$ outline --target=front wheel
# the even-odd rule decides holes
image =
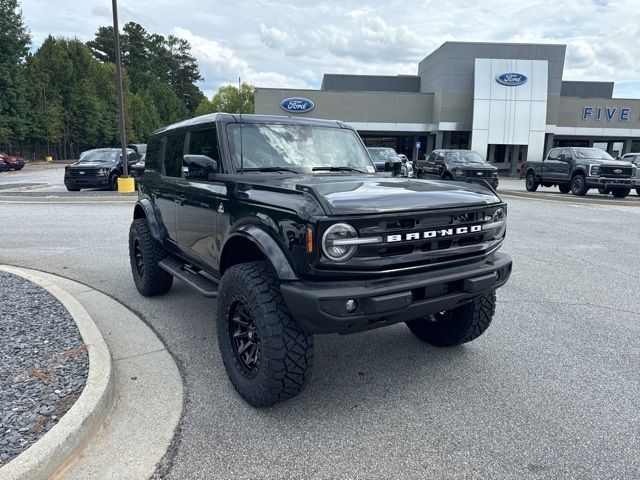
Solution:
[[[534,173],[532,172],[531,172],[527,174],[525,182],[526,188],[527,191],[531,192],[535,192],[537,189],[539,185],[539,183],[536,178]]]
[[[565,194],[569,193],[571,190],[571,186],[568,184],[560,184],[559,187],[560,193]]]
[[[218,292],[216,328],[219,348],[226,371],[234,387],[244,400],[255,407],[266,407],[295,396],[301,392],[311,375],[314,352],[313,336],[302,329],[292,316],[281,294],[279,281],[270,265],[265,261],[238,264],[229,268],[222,277]]]
[[[578,196],[583,196],[587,194],[588,188],[586,184],[585,176],[581,174],[578,174],[573,177],[571,184],[571,190],[572,194]]]
[[[113,175],[110,180],[110,189],[113,191],[117,191],[118,189],[118,180],[119,176],[117,175]]]
[[[631,190],[630,188],[612,188],[612,193],[614,197],[619,198],[624,198],[628,196]]]
[[[636,191],[636,193],[639,197],[640,195],[640,187],[635,189]]]
[[[173,280],[173,276],[161,268],[158,263],[169,255],[165,248],[157,241],[153,238],[146,219],[134,219],[131,225],[129,235],[129,243],[130,263],[135,285],[140,293],[145,296],[154,296],[163,294],[168,292],[171,288]]]
[[[478,297],[469,303],[453,309],[406,322],[409,330],[421,340],[432,345],[440,347],[450,347],[469,342],[479,337],[489,326],[494,315],[496,298],[495,291]]]

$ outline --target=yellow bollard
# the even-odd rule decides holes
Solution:
[[[54,161],[53,160],[52,156],[45,156],[45,161],[50,162]]]
[[[131,193],[135,192],[135,181],[133,177],[126,178],[117,178],[118,186],[118,193]]]

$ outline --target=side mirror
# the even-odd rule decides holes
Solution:
[[[214,175],[218,172],[218,162],[210,157],[203,155],[193,155],[189,154],[183,156],[183,165],[182,169],[185,179],[200,180],[211,180]]]

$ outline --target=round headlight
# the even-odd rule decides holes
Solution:
[[[338,223],[329,227],[324,233],[322,239],[322,248],[325,255],[331,260],[337,262],[344,262],[353,256],[357,249],[357,245],[350,245],[340,244],[345,240],[354,239],[358,238],[356,230],[351,225],[343,223]]]
[[[504,236],[506,229],[506,211],[502,208],[498,208],[493,215],[492,219],[493,229],[493,235],[495,239],[500,238]]]

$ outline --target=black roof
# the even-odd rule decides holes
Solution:
[[[200,116],[178,122],[155,130],[151,135],[155,135],[174,130],[180,130],[187,129],[194,126],[211,124],[220,121],[228,123],[244,123],[248,124],[257,123],[270,123],[300,125],[309,125],[339,128],[348,128],[346,124],[337,120],[324,120],[307,117],[278,115],[232,114],[219,112]]]

